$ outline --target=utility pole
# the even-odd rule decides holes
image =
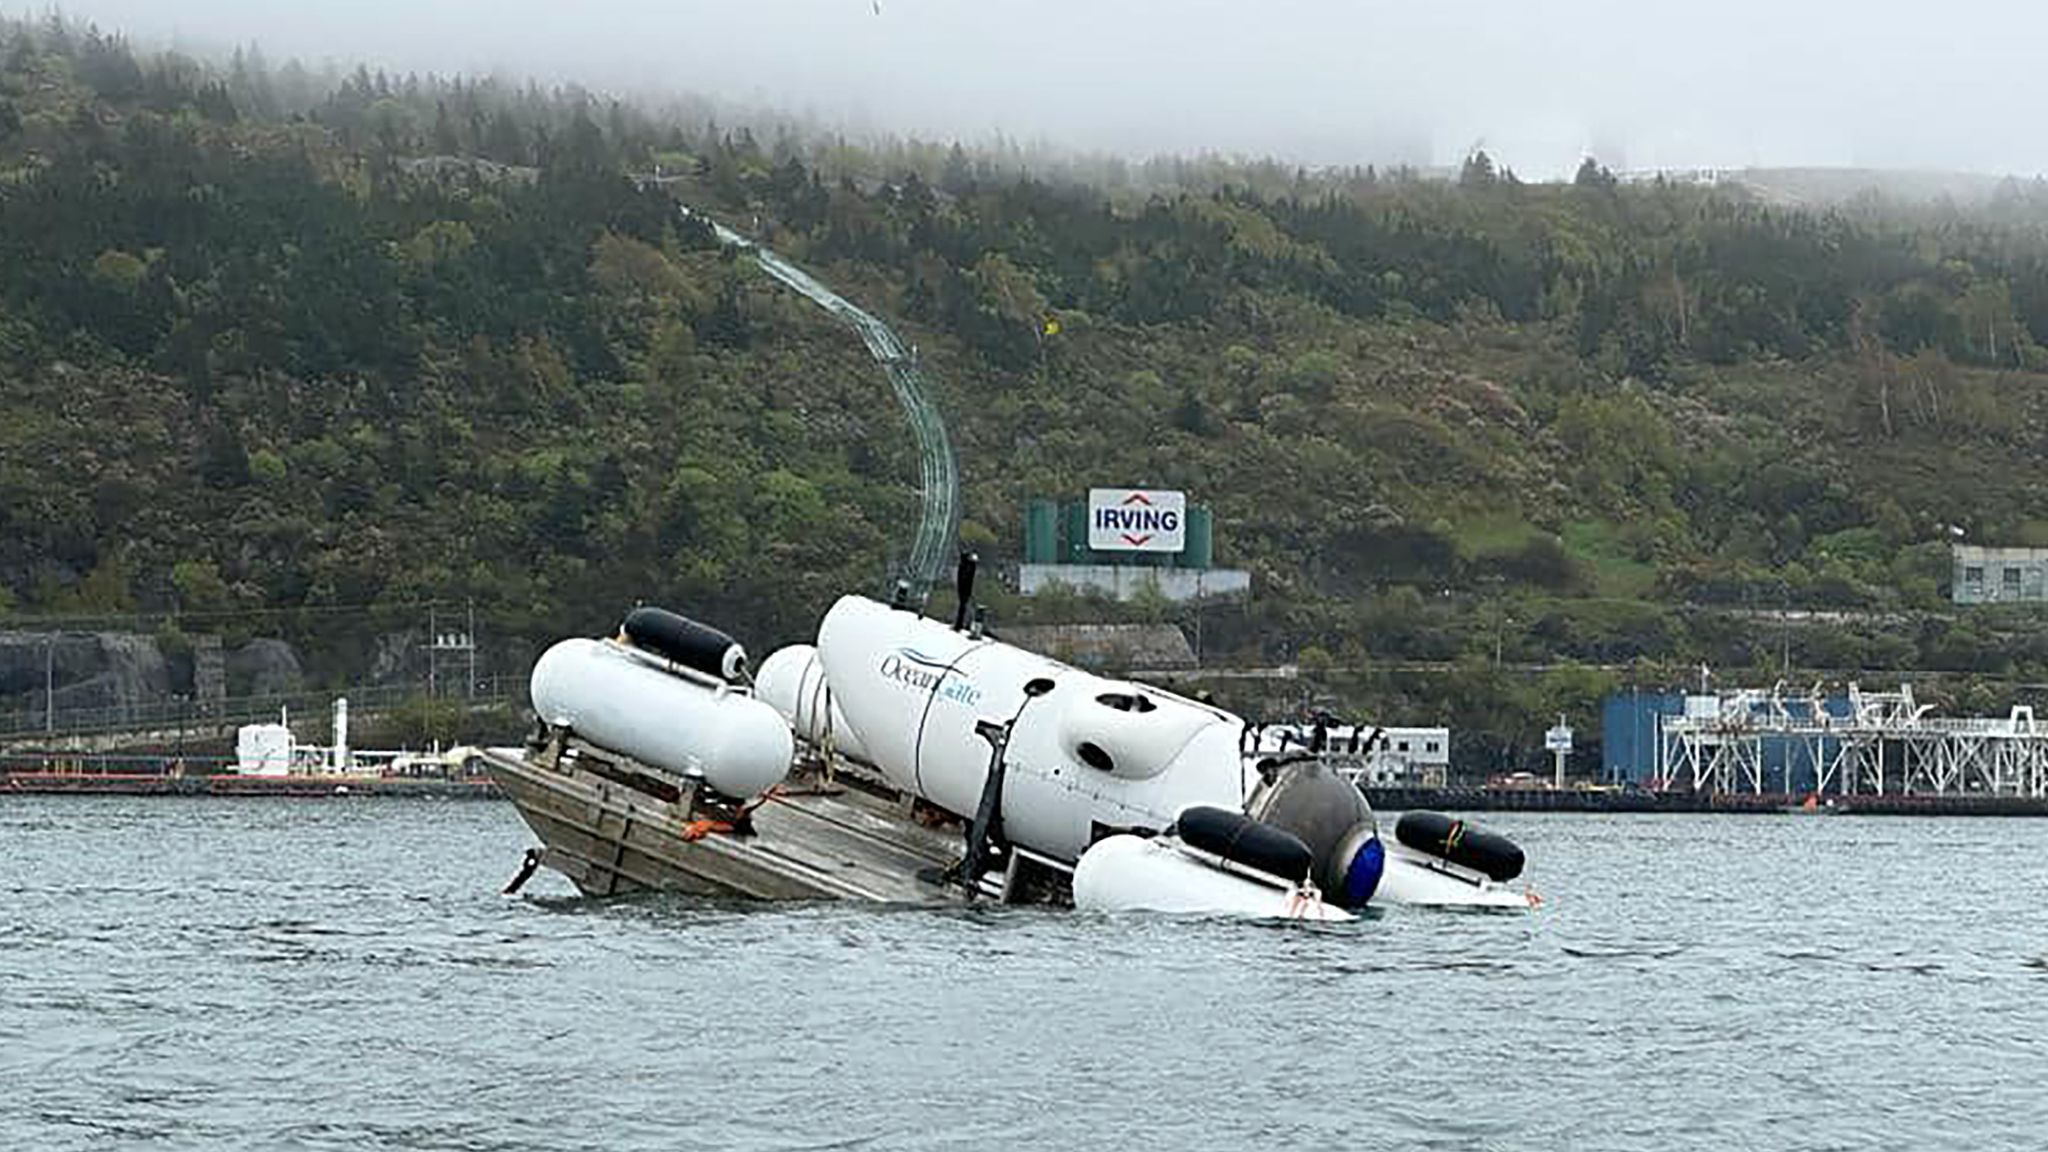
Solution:
[[[54,717],[54,677],[53,668],[54,646],[54,635],[46,634],[45,642],[46,660],[46,734],[55,733]]]
[[[1493,667],[1497,672],[1503,661],[1504,633],[1508,618],[1508,609],[1504,597],[1504,580],[1497,576],[1484,578],[1488,589],[1486,606],[1490,609],[1495,636]]]
[[[1781,662],[1780,677],[1789,677],[1789,627],[1790,621],[1789,586],[1783,594],[1780,616]]]
[[[476,686],[476,659],[473,597],[466,601],[466,622],[465,639],[468,655],[468,662],[465,698],[473,698]]]
[[[473,694],[475,676],[474,612],[472,602],[467,608],[467,631],[444,634],[438,630],[438,612],[430,607],[429,633],[429,696],[438,698],[438,656],[440,652],[466,653],[470,685],[464,696]]]

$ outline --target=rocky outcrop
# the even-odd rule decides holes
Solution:
[[[404,681],[411,671],[420,649],[420,635],[410,631],[380,634],[376,639],[370,662],[369,683],[378,685]]]
[[[0,631],[0,697],[12,698],[18,705],[42,703],[47,678],[54,687],[54,703],[58,712],[130,713],[170,698],[175,688],[171,665],[154,636],[125,633],[41,633]]]
[[[260,696],[285,694],[300,691],[304,685],[303,669],[296,653],[288,643],[274,639],[257,639],[228,654],[226,664],[229,694],[239,696]]]
[[[136,633],[0,631],[0,712],[39,716],[46,707],[46,672],[58,722],[101,723],[157,714],[179,697],[195,698],[195,659],[183,645],[168,654],[156,636]],[[288,643],[259,638],[225,655],[226,692],[238,696],[287,694],[303,690],[305,677],[297,654]]]

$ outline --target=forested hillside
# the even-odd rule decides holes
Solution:
[[[2031,618],[1941,612],[1952,529],[1980,542],[2048,544],[2048,190],[2016,184],[1973,212],[1864,203],[1806,213],[1752,203],[1738,190],[1620,183],[1591,161],[1569,185],[1529,185],[1477,155],[1456,181],[1207,162],[1075,165],[1050,175],[956,149],[754,133],[569,92],[358,71],[325,78],[248,53],[213,62],[135,53],[117,37],[49,22],[0,24],[0,619],[174,607],[189,621],[276,621],[337,681],[353,675],[380,631],[416,623],[418,604],[473,602],[506,660],[562,630],[601,628],[634,599],[664,600],[729,625],[759,649],[803,635],[838,591],[875,589],[908,539],[915,458],[885,382],[854,340],[678,216],[676,198],[721,214],[900,323],[937,380],[967,483],[964,539],[1000,567],[1017,559],[1023,502],[1117,482],[1182,487],[1217,510],[1220,561],[1254,570],[1253,606],[1208,614],[1205,647],[1250,662],[1301,659],[1337,694],[1479,708],[1508,745],[1545,709],[1688,668],[1939,669],[2004,681],[2048,677],[2048,647]],[[1793,631],[1747,614],[1791,608],[1852,611],[1847,624]],[[1164,612],[1000,599],[1000,616]],[[1438,680],[1339,671],[1401,661],[1448,663]],[[1510,683],[1494,662],[1603,665]]]

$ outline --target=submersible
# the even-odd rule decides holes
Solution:
[[[933,898],[1067,896],[1077,908],[1344,920],[1377,903],[1526,907],[1498,843],[1456,822],[1403,822],[1389,844],[1359,789],[1315,756],[1246,757],[1242,718],[1152,685],[1100,675],[1003,642],[969,617],[973,562],[962,563],[959,611],[950,624],[903,606],[847,594],[826,611],[813,642],[776,650],[750,679],[745,651],[722,631],[659,609],[636,609],[610,638],[559,642],[535,665],[532,696],[557,761],[554,775],[506,763],[505,775],[547,812],[526,812],[545,840],[616,884],[624,866],[605,860],[607,826],[574,816],[589,797],[556,779],[587,763],[585,784],[604,802],[621,785],[669,804],[670,817],[623,816],[615,855],[660,858],[637,885],[680,883],[742,891],[927,893]],[[822,824],[776,820],[800,812],[858,835],[828,850]],[[858,885],[831,878],[835,858],[875,873]],[[956,828],[944,865],[927,864],[947,822]],[[728,802],[715,820],[700,811],[708,796]],[[678,843],[633,841],[672,834]],[[727,818],[758,811],[756,823]]]

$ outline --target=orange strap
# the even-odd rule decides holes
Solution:
[[[1311,887],[1298,887],[1291,889],[1283,907],[1283,918],[1294,919],[1312,919],[1318,921],[1325,919],[1322,902],[1318,893]]]
[[[728,822],[704,819],[687,822],[682,829],[682,839],[688,842],[698,841],[713,833],[725,834],[733,831],[733,825]]]
[[[710,819],[699,819],[684,823],[681,833],[682,839],[687,842],[699,841],[712,834],[729,834],[735,831],[735,822]],[[768,801],[779,798],[783,790],[779,785],[769,789],[739,811],[736,820],[743,820]]]

